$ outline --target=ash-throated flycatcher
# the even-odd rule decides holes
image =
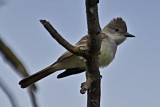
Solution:
[[[104,67],[109,65],[110,63],[114,58],[116,53],[117,47],[120,44],[127,38],[125,37],[135,37],[127,32],[127,28],[126,24],[123,20],[122,18],[114,18],[110,23],[103,28],[102,33],[102,40],[99,58],[99,67]],[[60,56],[56,62],[42,70],[20,81],[19,84],[20,84],[22,88],[24,88],[30,85],[47,76],[59,70],[61,70],[65,69],[67,70],[57,76],[57,78],[61,78],[74,74],[80,73],[84,71],[85,71],[85,65],[84,58],[75,55],[68,51],[67,51],[61,57]],[[84,48],[87,48],[88,35],[85,35],[76,45],[76,46]]]

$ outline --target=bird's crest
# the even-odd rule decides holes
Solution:
[[[123,19],[119,17],[117,18],[115,18],[111,20],[111,22],[106,26],[110,28],[116,27],[121,28],[126,32],[127,32],[127,27],[125,21],[123,21]]]

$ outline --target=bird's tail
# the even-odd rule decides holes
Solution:
[[[46,68],[28,77],[24,79],[19,82],[19,85],[21,85],[21,88],[25,88],[36,82],[45,77],[55,72],[55,71],[52,66],[50,66]]]

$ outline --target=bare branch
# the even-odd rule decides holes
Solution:
[[[6,94],[12,105],[12,107],[18,107],[17,101],[16,100],[13,94],[10,89],[10,88],[7,87],[5,82],[1,79],[0,80],[0,87],[5,94]]]
[[[26,69],[22,63],[12,51],[0,38],[0,52],[2,52],[5,58],[12,66],[13,67],[17,70],[14,70],[19,74],[23,76],[24,77],[28,77],[29,75],[26,70]],[[36,86],[34,84],[30,87],[32,87],[32,89],[36,91]]]
[[[86,63],[86,82],[83,83],[81,91],[89,90],[87,92],[87,96],[88,94],[87,98],[88,98],[87,103],[87,107],[100,107],[100,81],[101,81],[100,77],[98,61],[98,55],[100,54],[101,40],[101,29],[99,23],[98,14],[98,10],[97,3],[100,1],[96,0],[86,0],[86,7],[87,19],[88,29],[89,39],[90,37],[88,44],[88,49],[89,47],[88,54],[89,56],[85,59],[87,60]]]
[[[0,38],[0,50],[3,54],[4,56],[7,60],[8,61],[10,62],[12,66],[17,70],[14,71],[16,71],[24,77],[25,77],[29,76],[24,66],[21,62],[12,51]],[[34,84],[32,85],[28,88],[31,99],[33,106],[33,107],[37,107],[37,105],[34,93],[33,92],[34,90],[35,92],[37,88]],[[7,94],[10,94],[6,92],[7,95],[10,99],[11,101],[12,96]],[[3,85],[2,89],[4,86],[4,90],[7,91],[3,84],[1,82],[1,85]],[[13,101],[12,100],[13,105],[15,105]]]
[[[64,39],[53,27],[48,21],[44,20],[40,20],[41,23],[46,29],[55,40],[65,48],[69,51],[76,55],[83,56],[84,56],[84,50],[82,50],[78,47],[74,46]]]
[[[28,88],[28,92],[32,103],[33,107],[38,107],[38,104],[37,103],[35,94],[31,88]]]

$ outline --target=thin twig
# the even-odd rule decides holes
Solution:
[[[12,90],[8,90],[11,89],[7,87],[5,82],[1,79],[0,80],[0,86],[3,91],[7,96],[12,105],[12,107],[18,107],[18,105],[16,99],[11,91]]]
[[[65,48],[69,51],[76,55],[84,56],[84,54],[80,48],[75,46],[74,46],[64,39],[53,27],[48,21],[44,20],[40,20],[41,23],[46,29],[55,40]]]
[[[24,77],[25,77],[29,76],[23,64],[22,63],[16,56],[8,46],[0,39],[0,50],[3,54],[4,56],[7,60],[8,61],[10,62],[12,66],[17,70],[14,70],[18,72],[18,74],[20,74]],[[34,84],[32,85],[28,88],[32,103],[33,107],[38,107],[36,101],[35,96],[33,92],[35,92],[37,88],[36,87]],[[9,96],[7,93],[6,91],[6,93],[11,100],[12,96]],[[3,88],[7,91],[5,87]],[[3,83],[2,85],[4,86]],[[15,104],[11,104],[13,105]],[[14,107],[16,106],[12,106]]]
[[[26,69],[22,63],[17,57],[11,49],[0,39],[0,52],[2,52],[2,55],[3,53],[5,59],[11,64],[11,66],[15,68],[15,70],[13,71],[15,71],[19,74],[24,77],[28,77],[29,75],[26,70]],[[34,84],[32,85],[31,86],[34,91],[36,91],[36,87]]]
[[[33,107],[38,107],[38,104],[37,103],[35,94],[31,88],[28,88],[28,92],[30,96],[30,97]]]

